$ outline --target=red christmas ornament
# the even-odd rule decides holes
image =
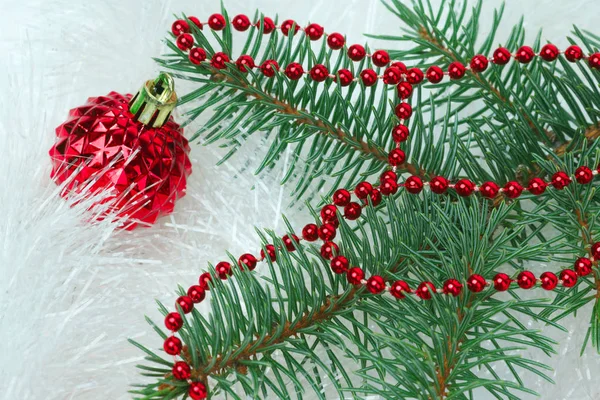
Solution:
[[[187,18],[191,21],[201,30],[203,29],[203,25],[196,16],[190,16]]]
[[[479,292],[483,291],[486,285],[486,281],[484,277],[480,275],[476,274],[472,274],[467,280],[467,286],[469,290],[475,293],[479,293]]]
[[[188,394],[192,400],[201,400],[206,399],[208,394],[207,389],[204,383],[200,382],[192,382],[188,390]]]
[[[469,196],[474,192],[475,188],[475,184],[469,180],[467,179],[460,179],[455,185],[455,189],[458,195],[463,197],[467,197]]]
[[[396,148],[389,152],[388,159],[390,165],[394,166],[398,166],[403,164],[405,160],[405,153],[400,149]]]
[[[451,79],[456,80],[463,78],[466,72],[466,68],[465,67],[462,63],[458,62],[453,62],[449,65],[448,70],[448,72]]]
[[[362,45],[358,44],[354,44],[349,47],[347,53],[349,58],[352,60],[357,62],[363,60],[366,55],[366,51],[364,47]]]
[[[159,216],[171,213],[177,200],[185,195],[186,181],[191,172],[191,164],[188,156],[190,149],[181,127],[169,116],[177,101],[172,78],[166,74],[162,74],[154,81],[148,81],[135,97],[112,92],[105,96],[89,98],[85,105],[71,110],[68,119],[56,129],[57,141],[49,152],[53,166],[51,177],[59,184],[67,183],[61,194],[65,198],[71,193],[103,193],[107,195],[101,202],[111,202],[111,210],[124,219],[126,229],[133,229],[138,223],[153,224]]]
[[[176,36],[178,36],[183,33],[189,33],[190,29],[188,22],[184,20],[176,20],[172,25],[171,29],[172,33]]]
[[[567,269],[562,271],[559,277],[563,282],[563,286],[566,287],[574,287],[577,282],[577,275],[574,270]]]
[[[411,105],[405,102],[398,104],[395,109],[395,113],[398,118],[402,120],[405,120],[410,118],[412,114],[413,110]]]
[[[579,46],[573,45],[569,47],[568,47],[566,51],[565,52],[565,56],[569,62],[576,62],[582,59],[583,57],[583,52],[582,50]]]
[[[390,62],[390,57],[387,51],[383,50],[378,50],[373,53],[372,58],[373,64],[374,64],[379,67],[383,67],[389,64]]]
[[[190,50],[188,57],[190,61],[191,62],[196,65],[198,65],[207,59],[207,55],[204,49],[200,48],[194,48]]]
[[[389,179],[395,182],[397,182],[398,178],[396,173],[395,172],[391,170],[387,170],[381,174],[379,179],[381,183],[382,182],[383,182],[387,179]]]
[[[396,126],[395,126],[392,131],[392,135],[394,142],[399,143],[403,142],[407,140],[409,136],[409,128],[405,125],[401,124]]]
[[[484,182],[480,187],[480,192],[482,196],[488,198],[492,199],[496,197],[499,191],[499,188],[497,184],[493,182]]]
[[[404,281],[400,280],[393,283],[390,288],[390,292],[394,297],[398,299],[402,299],[405,298],[405,293],[410,293],[411,291],[409,285]]]
[[[374,206],[378,206],[381,202],[382,198],[382,194],[381,193],[378,189],[374,189],[369,196],[372,205]]]
[[[178,305],[182,310],[185,314],[187,314],[192,311],[193,307],[193,300],[188,296],[180,296],[176,301],[176,306]]]
[[[358,267],[353,267],[348,270],[347,275],[347,279],[350,284],[355,285],[359,285],[364,278],[364,273],[362,269]]]
[[[527,189],[533,194],[536,195],[540,195],[544,193],[547,187],[547,183],[542,180],[544,179],[538,178],[533,178],[530,182]]]
[[[424,300],[430,300],[432,296],[432,294],[436,293],[436,289],[433,283],[428,281],[426,282],[422,282],[418,287],[415,292],[418,297]]]
[[[592,245],[590,252],[592,256],[596,261],[600,261],[600,242],[597,242]]]
[[[423,71],[418,68],[411,68],[408,72],[407,70],[406,79],[407,81],[412,84],[418,84],[422,82],[424,78],[424,74]]]
[[[308,37],[313,41],[317,41],[318,40],[323,36],[324,32],[324,28],[318,24],[312,23],[305,28],[305,32]]]
[[[178,331],[183,325],[183,320],[181,316],[178,312],[172,312],[168,314],[167,315],[164,322],[167,329],[174,332]]]
[[[405,74],[408,72],[407,69],[406,65],[403,63],[398,61],[393,63],[392,62],[391,67],[399,68],[398,69],[402,72],[400,73]]]
[[[176,355],[180,354],[182,347],[182,343],[180,339],[174,336],[171,336],[166,339],[163,345],[163,348],[167,354],[172,355]]]
[[[256,25],[259,29],[263,28],[263,34],[268,34],[272,33],[275,29],[275,25],[274,21],[270,18],[269,17],[265,17],[261,20],[257,21]]]
[[[214,53],[212,57],[210,62],[213,67],[217,69],[226,69],[226,65],[230,60],[226,53],[220,52],[216,52],[218,53]]]
[[[588,275],[592,272],[592,268],[593,264],[591,260],[587,258],[583,257],[581,257],[576,260],[574,264],[574,269],[578,275],[583,277]]]
[[[174,365],[172,369],[173,377],[178,380],[186,380],[190,378],[191,374],[191,370],[190,366],[186,363],[182,361],[177,361]]]
[[[235,29],[239,31],[245,31],[249,28],[251,23],[249,19],[246,15],[241,14],[236,16],[232,19],[232,24]]]
[[[286,248],[289,252],[292,252],[296,250],[296,246],[299,240],[299,239],[296,235],[292,234],[292,236],[287,235],[283,236],[282,240]]]
[[[329,35],[327,39],[327,43],[330,48],[334,50],[338,50],[342,48],[344,46],[345,42],[345,38],[339,33],[333,33]]]
[[[205,291],[201,286],[197,285],[193,285],[188,289],[187,293],[188,297],[192,299],[193,303],[199,303],[205,299]]]
[[[260,67],[261,71],[265,76],[270,78],[274,76],[277,71],[279,70],[279,66],[278,64],[275,60],[269,59],[271,60],[266,60]]]
[[[540,277],[541,285],[543,289],[548,290],[552,290],[557,287],[558,282],[558,278],[557,277],[554,273],[550,272],[544,272]]]
[[[347,69],[340,69],[337,74],[339,78],[340,85],[343,87],[349,86],[353,81],[354,77],[351,71]]]
[[[444,74],[443,70],[439,67],[434,65],[434,66],[429,67],[426,74],[427,78],[430,83],[436,84],[442,81],[444,76]]]
[[[329,72],[325,66],[321,64],[317,64],[311,69],[309,73],[312,79],[317,82],[321,82],[325,81],[328,77],[329,76]]]
[[[264,247],[266,247],[267,253],[271,261],[274,262],[276,261],[276,257],[275,246],[271,244],[268,244]],[[266,254],[265,254],[264,250],[261,249],[260,255],[261,253],[261,258],[264,259],[266,258]]]
[[[241,55],[236,62],[237,67],[240,71],[245,73],[255,68],[255,64],[254,60],[251,56],[247,55]]]
[[[324,206],[321,210],[320,214],[323,221],[324,222],[331,222],[337,219],[337,208],[334,204],[329,204]]]
[[[383,80],[385,84],[390,85],[396,85],[401,81],[402,77],[402,73],[399,68],[393,67],[389,67],[384,71],[383,76]]]
[[[220,279],[225,280],[230,276],[233,274],[232,267],[231,269],[231,265],[229,262],[221,261],[223,262],[219,262],[215,267],[215,270]]]
[[[535,53],[533,49],[531,47],[527,46],[522,46],[517,52],[514,57],[520,62],[524,64],[530,63],[533,59],[535,57]]]
[[[324,223],[318,230],[318,234],[319,238],[323,241],[330,241],[335,238],[336,234],[336,229],[334,225],[330,223]]]
[[[255,256],[251,254],[247,253],[239,257],[238,261],[238,265],[242,268],[245,266],[250,270],[254,270],[257,264],[257,260]]]
[[[375,85],[377,81],[377,74],[374,70],[370,69],[364,69],[360,74],[361,79],[364,85],[368,87]]]
[[[385,289],[385,283],[384,279],[380,276],[376,275],[374,275],[367,280],[367,282],[366,286],[369,291],[374,294],[378,294],[384,291]]]
[[[388,196],[396,193],[398,190],[399,185],[396,181],[392,179],[387,178],[382,181],[380,186],[380,190],[383,195]]]
[[[224,29],[226,25],[226,22],[224,16],[220,14],[214,14],[210,16],[208,20],[208,24],[210,28],[216,31],[219,31]]]
[[[349,261],[346,257],[339,255],[341,256],[337,256],[332,259],[330,265],[334,273],[339,274],[345,273],[348,270],[349,266]]]
[[[191,35],[187,33],[183,33],[177,37],[176,42],[177,47],[181,50],[184,51],[191,49],[194,43],[194,39],[193,39],[192,35]]]
[[[406,82],[402,82],[397,85],[397,92],[399,97],[404,100],[407,99],[412,95],[413,91],[413,87],[410,83]]]
[[[516,198],[520,196],[523,190],[523,188],[518,182],[514,181],[509,181],[504,187],[504,192],[506,196],[512,199]]]
[[[592,171],[589,167],[585,166],[578,167],[575,173],[575,178],[578,183],[583,184],[589,184],[593,179],[593,175]]]
[[[488,68],[489,62],[488,58],[486,56],[482,55],[477,55],[472,58],[472,59],[470,63],[471,70],[477,73],[483,72]]]
[[[294,31],[292,32],[292,36],[293,36],[298,32],[299,28],[299,26],[295,21],[291,20],[286,20],[282,22],[281,27],[282,33],[286,36],[288,36],[292,27],[294,27]]]
[[[421,192],[423,188],[423,183],[420,177],[416,176],[410,176],[406,181],[404,185],[407,191],[412,194],[417,194]]]
[[[302,237],[306,240],[310,242],[314,241],[318,239],[318,228],[316,224],[308,224],[303,228],[302,233]]]
[[[328,241],[324,243],[321,247],[320,252],[322,257],[326,259],[330,260],[336,255],[339,253],[339,249],[337,245],[333,242]]]
[[[548,44],[544,46],[540,52],[540,56],[546,61],[553,61],[557,59],[559,54],[559,50],[558,49],[555,45],[552,44]]]
[[[212,282],[212,278],[209,272],[204,272],[206,273],[201,274],[199,278],[199,286],[200,286],[205,290],[210,290],[210,286],[209,283]]]
[[[357,203],[355,202],[351,202],[351,203],[344,207],[344,217],[349,220],[355,220],[359,218],[361,214],[362,210],[361,206]]]
[[[297,80],[301,78],[304,72],[302,65],[298,63],[294,62],[288,65],[285,70],[285,73],[288,78],[292,80]]]
[[[365,181],[358,183],[355,189],[355,195],[360,199],[365,199],[369,196],[373,189],[373,186],[368,182]]]
[[[448,279],[444,284],[443,288],[443,292],[444,294],[451,295],[455,297],[459,295],[461,293],[463,286],[460,282],[455,279]]]
[[[528,271],[522,271],[518,276],[516,280],[518,285],[523,289],[530,289],[534,287],[536,282],[536,280],[535,276],[532,272]]]
[[[558,190],[561,190],[568,186],[571,182],[571,178],[564,172],[561,171],[554,174],[551,182],[553,186],[554,187]]]
[[[349,191],[345,189],[337,189],[333,196],[333,203],[337,206],[343,207],[350,203],[351,197],[351,195]]]
[[[591,68],[596,69],[600,69],[600,53],[595,53],[591,55],[590,54],[588,61],[589,64]]]
[[[502,292],[508,290],[512,281],[508,275],[504,273],[497,273],[493,279],[494,288],[498,291]]]
[[[493,62],[498,65],[505,65],[510,61],[511,55],[510,51],[506,48],[500,47],[494,52],[493,57]]]
[[[449,183],[447,179],[441,176],[435,176],[430,182],[430,188],[432,192],[438,194],[442,194],[446,192],[449,186]]]

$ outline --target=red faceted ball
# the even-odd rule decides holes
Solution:
[[[240,71],[245,73],[255,68],[255,64],[254,60],[251,56],[247,55],[241,55],[236,62],[237,67]]]
[[[196,16],[190,16],[187,18],[191,21],[201,30],[203,29],[203,25]]]
[[[413,68],[409,70],[408,69],[406,76],[406,80],[413,85],[418,84],[422,82],[424,78],[424,74],[423,71],[418,68]]]
[[[208,20],[208,24],[210,28],[216,31],[219,31],[224,29],[226,25],[226,21],[223,15],[217,13],[212,15],[211,15]]]
[[[371,203],[373,206],[377,206],[381,203],[382,199],[382,195],[380,191],[378,189],[374,189],[370,195],[369,196]]]
[[[424,300],[428,300],[431,299],[433,294],[436,293],[436,289],[433,283],[431,282],[422,282],[417,288],[415,292],[418,297]]]
[[[582,49],[579,46],[573,45],[566,49],[565,54],[566,59],[570,62],[576,62],[582,59],[584,56]]]
[[[541,285],[543,289],[547,290],[551,290],[555,289],[558,283],[558,279],[556,275],[554,273],[550,272],[544,272],[540,277]]]
[[[409,285],[404,281],[400,280],[393,283],[390,288],[390,292],[394,297],[398,299],[402,299],[406,297],[405,293],[410,293],[411,291]]]
[[[366,55],[366,51],[364,47],[362,45],[358,44],[353,44],[355,45],[351,45],[348,49],[348,57],[352,60],[357,62],[362,60],[364,59]]]
[[[172,337],[169,337],[164,341],[163,348],[166,353],[170,355],[176,355],[180,354],[182,347],[182,343],[180,339],[174,336],[170,336]]]
[[[344,46],[345,42],[345,38],[339,33],[333,33],[329,35],[327,39],[327,43],[330,48],[334,50],[338,50],[342,48]]]
[[[183,325],[183,320],[181,316],[178,312],[172,312],[166,315],[164,323],[166,328],[171,331],[175,332],[179,330]]]
[[[273,262],[277,261],[276,260],[276,255],[275,246],[271,244],[267,244],[265,247],[270,260]],[[263,259],[267,258],[266,257],[265,251],[261,249],[261,253],[260,251],[261,257]]]
[[[474,192],[475,188],[475,184],[471,181],[467,179],[460,179],[455,185],[455,189],[458,195],[463,197],[467,197],[469,196]]]
[[[348,270],[347,275],[347,279],[350,284],[355,285],[359,285],[364,278],[364,273],[362,269],[358,267],[353,267]]]
[[[187,33],[183,33],[177,37],[176,42],[177,47],[181,50],[184,51],[191,49],[194,43],[194,39],[193,39],[192,35],[191,35]]]
[[[339,255],[341,256],[337,256],[332,259],[330,264],[331,268],[334,273],[339,274],[346,273],[349,267],[349,261],[346,257]]]
[[[574,269],[579,276],[586,276],[592,273],[593,262],[588,258],[582,257],[576,260],[574,264]]]
[[[496,183],[492,182],[484,182],[480,187],[480,192],[482,196],[488,198],[492,199],[496,197],[499,191],[499,187]]]
[[[419,176],[410,176],[406,181],[404,185],[407,191],[412,194],[417,194],[421,192],[423,188],[423,182]]]
[[[316,23],[312,23],[305,28],[305,32],[308,37],[313,41],[317,41],[318,40],[323,36],[324,32],[324,28]]]
[[[324,223],[318,230],[318,235],[321,240],[325,241],[329,241],[335,238],[336,234],[336,228],[333,224],[329,223]]]
[[[434,66],[429,67],[426,74],[427,78],[430,83],[436,84],[442,81],[444,77],[444,73],[442,69],[439,67],[434,65]]]
[[[578,167],[575,173],[575,178],[578,183],[583,184],[589,184],[593,179],[593,175],[592,171],[589,167],[585,166]]]
[[[489,62],[488,58],[486,56],[482,55],[476,55],[471,59],[470,66],[473,72],[479,73],[483,72],[488,68]]]
[[[297,80],[301,78],[304,72],[302,65],[298,63],[294,62],[288,65],[285,70],[285,73],[288,78],[292,80]]]
[[[254,270],[256,268],[257,264],[257,260],[255,256],[251,254],[247,253],[241,255],[238,260],[238,266],[241,268],[246,267],[250,270]]]
[[[509,289],[512,281],[510,277],[507,274],[503,273],[497,273],[493,279],[494,288],[498,291],[503,292],[501,291],[505,291]]]
[[[236,16],[232,19],[232,24],[234,28],[238,31],[245,31],[250,27],[251,23],[249,19],[246,15],[241,14]]]
[[[217,69],[225,69],[227,64],[230,60],[226,53],[221,52],[217,52],[213,54],[213,55],[210,62],[213,67]]]
[[[382,293],[385,289],[385,283],[384,279],[380,276],[376,275],[374,275],[367,280],[367,285],[366,283],[367,290],[374,294],[378,294]]]
[[[125,229],[132,230],[139,223],[145,226],[155,223],[159,216],[172,213],[177,200],[185,195],[187,178],[191,172],[191,163],[188,156],[190,149],[182,129],[171,116],[161,128],[151,128],[136,120],[129,110],[129,102],[132,96],[112,92],[105,96],[89,98],[86,104],[70,111],[68,119],[56,129],[57,140],[49,152],[52,163],[51,177],[58,184],[66,183],[65,189],[60,192],[66,199],[70,194],[103,193],[107,195],[96,204],[110,203],[110,210],[98,218],[102,218],[110,212],[119,216]]]
[[[365,181],[358,183],[355,189],[355,195],[360,199],[365,199],[369,196],[373,189],[373,186],[368,182]]]
[[[505,65],[509,62],[511,58],[511,54],[509,50],[503,47],[501,47],[496,50],[495,51],[493,55],[493,62],[498,65]]]
[[[318,228],[316,224],[308,224],[303,228],[302,233],[302,237],[306,240],[310,242],[315,241],[318,239]]]
[[[260,30],[262,27],[263,33],[264,34],[268,34],[272,33],[275,29],[275,25],[274,21],[270,18],[269,17],[265,17],[261,20],[257,21],[256,25]]]
[[[294,29],[292,33],[292,37],[293,36],[297,33],[299,29],[299,25],[292,20],[286,20],[282,22],[281,27],[282,33],[286,36],[288,36],[293,27]]]
[[[309,73],[312,79],[317,82],[321,82],[325,81],[328,77],[329,76],[329,72],[327,68],[323,65],[322,64],[318,64],[311,68],[311,69]]]
[[[201,286],[197,285],[190,286],[187,292],[187,296],[191,299],[192,299],[193,303],[199,303],[205,299],[205,291]]]
[[[460,282],[455,279],[448,279],[444,284],[443,288],[443,292],[444,294],[451,295],[455,297],[459,295],[461,293],[463,286]]]
[[[571,178],[564,172],[560,171],[553,175],[551,183],[552,183],[553,187],[557,189],[558,190],[562,190],[568,186],[571,182]]]
[[[402,120],[406,120],[410,118],[412,114],[413,110],[411,105],[405,102],[398,104],[395,109],[395,113],[398,118]]]
[[[210,274],[211,273],[206,272],[202,274],[201,274],[199,278],[199,286],[200,286],[205,290],[210,290],[210,286],[209,283],[212,282],[212,278]]]
[[[265,76],[270,78],[274,76],[279,69],[279,67],[278,63],[274,60],[270,59],[271,60],[266,60],[260,67],[261,71]]]
[[[386,196],[392,195],[396,193],[398,190],[399,186],[396,180],[390,179],[385,179],[381,182],[380,189],[381,193]]]
[[[351,199],[351,195],[349,191],[345,189],[337,189],[333,196],[333,202],[336,206],[343,207],[350,203]]]
[[[447,179],[441,176],[435,176],[430,182],[430,188],[433,193],[438,194],[444,194],[447,190],[449,186],[449,183]]]
[[[174,365],[172,369],[173,377],[178,380],[186,380],[190,378],[191,374],[191,369],[189,365],[185,362],[181,361],[177,361]]]
[[[402,73],[399,68],[393,67],[389,67],[384,71],[383,76],[383,80],[385,84],[390,85],[396,85],[401,81],[402,77]]]
[[[597,242],[592,245],[590,252],[592,256],[593,256],[595,260],[600,261],[600,242]]]
[[[172,33],[176,36],[178,36],[183,33],[188,33],[190,32],[190,28],[188,22],[180,19],[175,21],[172,25],[171,29]]]
[[[331,222],[337,219],[337,208],[334,204],[329,204],[324,206],[321,210],[320,214],[323,222]]]
[[[192,311],[193,307],[193,300],[188,296],[180,296],[176,301],[176,306],[178,305],[182,310],[185,314],[187,314]]]
[[[520,196],[523,190],[523,188],[518,182],[514,181],[510,181],[504,186],[503,191],[506,196],[512,199],[516,198]]]
[[[397,68],[402,72],[400,73],[405,74],[408,72],[407,69],[406,65],[404,63],[397,61],[398,62],[393,62],[391,65],[391,67]]]
[[[359,204],[355,202],[351,202],[351,203],[344,207],[344,217],[349,220],[355,220],[359,218],[362,212],[362,208]]]
[[[456,80],[463,78],[466,72],[466,68],[465,67],[462,63],[458,62],[453,62],[449,65],[448,70],[448,72],[451,79]]]
[[[577,282],[577,275],[575,271],[568,269],[564,270],[560,273],[559,279],[563,281],[563,283],[562,283],[564,287],[574,287]]]
[[[535,53],[533,49],[531,47],[527,46],[522,46],[521,48],[516,51],[515,57],[518,61],[524,64],[530,63],[533,59],[535,57]]]
[[[560,52],[556,46],[552,44],[546,44],[542,49],[540,52],[540,57],[546,61],[550,62],[556,60],[558,57]]]
[[[588,62],[591,68],[596,69],[600,69],[600,53],[595,53],[591,55],[590,55],[588,59]]]
[[[207,56],[207,55],[204,49],[200,48],[194,48],[190,50],[188,57],[190,61],[191,62],[196,65],[198,65],[202,62],[206,60]]]
[[[530,289],[534,287],[536,283],[536,279],[534,274],[532,272],[528,271],[523,271],[518,275],[516,280],[518,285],[523,289]]]
[[[396,148],[389,152],[388,159],[390,165],[394,166],[398,166],[403,164],[405,161],[405,153],[400,149]]]
[[[321,246],[320,253],[323,258],[330,260],[336,255],[338,254],[339,250],[338,245],[333,242],[327,241],[329,242],[326,242]]]
[[[399,143],[403,142],[407,140],[409,136],[409,129],[406,125],[400,124],[396,126],[395,126],[392,131],[392,135],[394,142]]]
[[[364,69],[360,74],[361,79],[364,85],[368,87],[375,85],[377,81],[378,77],[377,73],[374,70],[370,69]]]
[[[387,51],[383,50],[378,50],[373,53],[372,58],[373,64],[379,67],[383,67],[389,64],[390,62],[390,57]]]
[[[398,178],[396,173],[395,172],[391,170],[387,170],[381,174],[379,179],[381,183],[382,182],[383,182],[388,179],[389,179],[395,182],[397,182]]]
[[[476,274],[472,274],[467,280],[467,286],[470,291],[476,293],[478,293],[484,290],[487,283],[486,282],[485,278],[483,276]]]
[[[399,97],[404,100],[408,98],[412,95],[413,91],[413,86],[409,83],[404,81],[404,82],[399,83],[397,86],[397,92]]]
[[[200,382],[192,382],[188,390],[188,394],[192,400],[201,400],[206,399],[208,394],[207,389],[204,383]]]
[[[547,187],[547,183],[542,180],[544,179],[538,178],[533,178],[529,183],[527,190],[531,193],[535,195],[540,195],[544,193]]]
[[[340,69],[337,74],[337,78],[339,78],[340,85],[343,87],[349,86],[353,81],[354,77],[351,71],[346,69]]]
[[[221,261],[223,262],[219,262],[215,267],[215,270],[220,279],[224,280],[226,279],[233,274],[232,267],[231,269],[231,265],[229,262]]]
[[[296,235],[292,234],[292,236],[287,235],[283,236],[282,240],[286,248],[289,252],[292,252],[296,250],[296,246],[297,246],[299,239]]]

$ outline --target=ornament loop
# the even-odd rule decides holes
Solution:
[[[158,128],[165,124],[168,120],[177,103],[177,97],[174,86],[175,86],[172,76],[163,72],[154,80],[148,80],[142,87],[129,103],[131,113],[134,114],[134,120],[138,121],[150,127]]]

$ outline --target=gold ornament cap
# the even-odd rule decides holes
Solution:
[[[174,89],[175,84],[172,76],[162,71],[156,79],[147,81],[129,103],[130,112],[134,115],[134,120],[138,121],[149,127],[156,128],[163,126],[168,120],[177,103],[177,96]]]

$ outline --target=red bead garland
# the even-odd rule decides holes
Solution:
[[[219,31],[224,29],[226,25],[226,21],[223,15],[217,13],[210,16],[208,20],[208,24],[210,28],[216,31]]]

